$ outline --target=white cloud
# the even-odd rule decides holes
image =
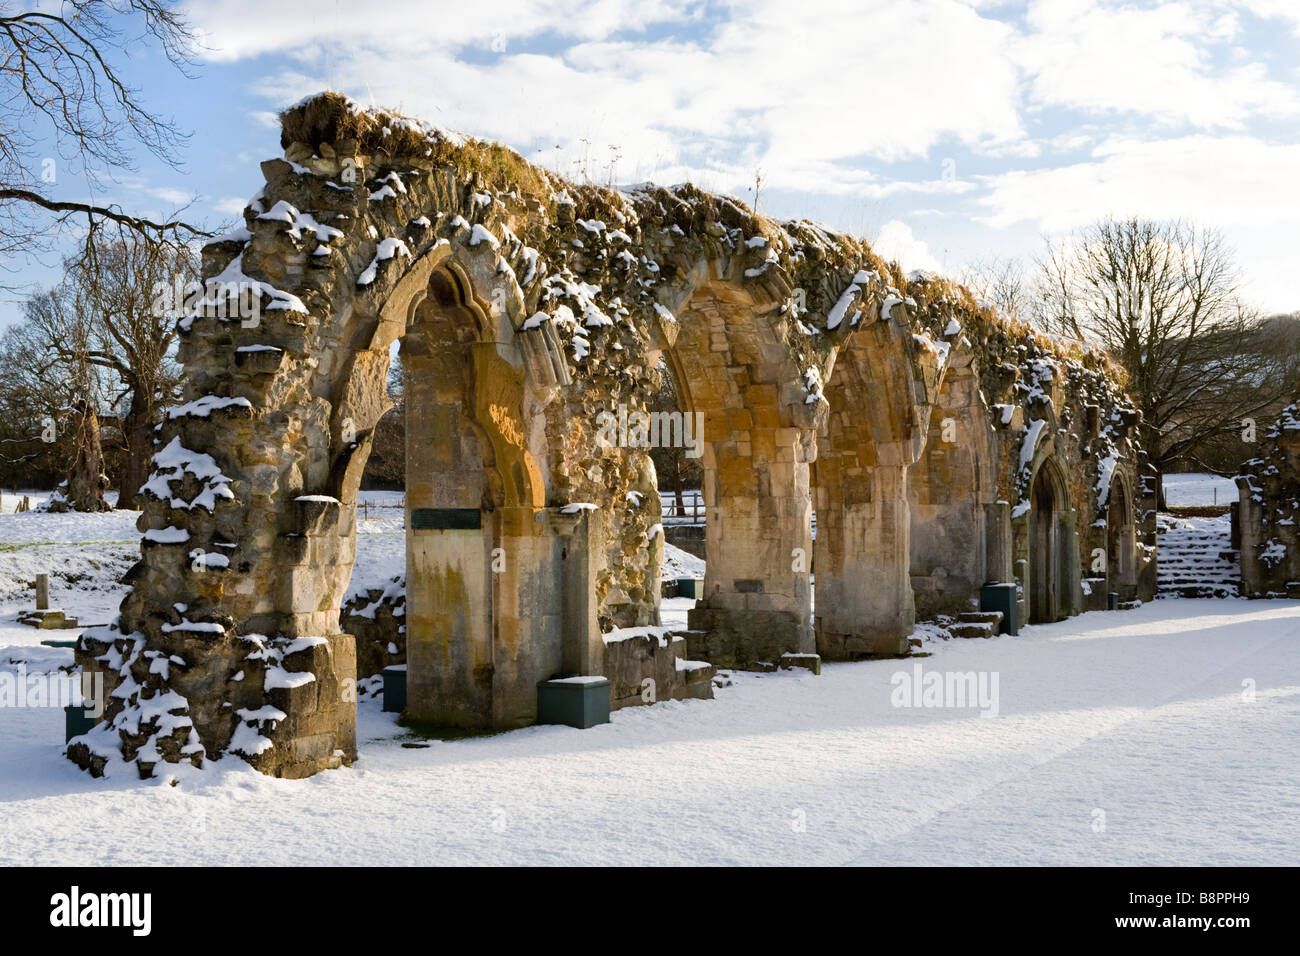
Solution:
[[[901,220],[891,220],[883,225],[871,246],[874,252],[889,261],[897,261],[905,271],[919,270],[938,273],[943,271],[941,262],[931,253],[927,244],[915,236],[909,226]]]
[[[1284,231],[1287,213],[1300,206],[1297,147],[1264,139],[1263,124],[1300,117],[1300,79],[1288,50],[1300,32],[1300,1],[1275,0],[1030,0],[1026,9],[998,0],[829,0],[811,9],[792,9],[786,0],[634,0],[487,0],[430,11],[423,1],[397,0],[363,10],[326,4],[306,16],[294,6],[257,0],[215,0],[187,9],[212,47],[211,60],[246,64],[249,91],[264,102],[240,103],[255,124],[275,125],[271,110],[327,87],[452,128],[513,145],[538,164],[573,177],[616,182],[692,180],[708,189],[745,197],[761,171],[763,193],[797,216],[802,205],[824,210],[839,229],[861,202],[878,203],[868,222],[887,221],[878,239],[910,268],[939,269],[936,258],[900,217],[942,226],[945,250],[975,231],[1024,241],[1031,227],[1060,232],[1110,213],[1192,218],[1249,236],[1241,245],[1271,264],[1270,249],[1298,250]],[[1272,264],[1262,285],[1282,294]],[[1263,16],[1269,39],[1261,43],[1258,18]]]
[[[233,215],[240,215],[247,204],[245,200],[237,197],[226,197],[213,202],[212,207],[217,211],[224,214]]]
[[[1004,53],[1013,30],[954,0],[882,0],[865,9],[855,0],[834,0],[798,16],[781,0],[736,0],[726,21],[706,29],[692,25],[693,6],[553,2],[547,5],[476,4],[447,18],[413,14],[400,3],[334,24],[328,10],[306,20],[244,0],[228,1],[191,10],[225,59],[275,52],[289,57],[254,87],[281,106],[326,86],[451,127],[523,146],[533,144],[534,158],[554,157],[557,142],[566,148],[560,171],[571,172],[587,138],[601,179],[610,144],[618,144],[623,156],[616,179],[685,177],[711,167],[729,188],[752,181],[755,168],[775,188],[870,192],[872,177],[860,171],[868,160],[918,159],[943,142],[970,147],[1005,146],[1024,139],[1017,110],[1017,70]],[[674,22],[673,38],[649,38],[619,27]],[[523,42],[544,32],[554,50],[545,56]],[[495,29],[505,49],[491,49]]]
[[[150,195],[174,206],[185,206],[193,200],[193,195],[183,190],[170,187],[154,187],[147,189]]]
[[[983,221],[1000,228],[1028,222],[1051,234],[1074,229],[1108,215],[1191,219],[1202,225],[1220,229],[1235,248],[1245,276],[1247,296],[1269,310],[1293,310],[1300,306],[1300,289],[1295,280],[1295,263],[1300,260],[1300,235],[1295,228],[1295,210],[1300,208],[1300,145],[1272,143],[1247,136],[1216,138],[1206,134],[1152,142],[1112,141],[1097,149],[1092,160],[1058,168],[1010,172],[989,178],[990,192],[977,202],[989,211]]]
[[[1200,135],[1150,142],[1112,140],[1094,151],[1092,160],[1066,166],[1027,171],[1014,171],[990,177],[990,193],[977,201],[990,211],[985,221],[999,228],[1029,220],[1052,232],[1071,228],[1107,215],[1139,215],[1163,218],[1191,217],[1207,224],[1264,226],[1293,222],[1300,202],[1300,145],[1280,145],[1245,136],[1221,137]]]
[[[619,31],[637,31],[664,22],[693,20],[698,3],[693,0],[604,0],[598,4],[583,0],[494,0],[471,3],[441,3],[433,10],[428,0],[386,0],[380,4],[319,3],[308,13],[296,3],[271,3],[266,0],[188,0],[183,11],[199,31],[206,59],[227,63],[269,53],[282,54],[308,61],[334,55],[328,48],[365,47],[399,59],[408,54],[435,49],[450,50],[468,48],[491,50],[551,31],[582,40],[605,38]]]
[[[1296,36],[1300,38],[1300,5],[1296,4],[1295,0],[1230,0],[1237,6],[1256,16],[1264,18],[1279,19],[1288,22]]]
[[[1015,57],[1028,73],[1030,101],[1040,106],[1066,107],[1094,113],[1134,113],[1168,126],[1186,123],[1202,128],[1243,128],[1249,119],[1262,115],[1285,118],[1300,115],[1300,97],[1294,85],[1269,78],[1265,65],[1256,61],[1228,68],[1215,67],[1211,44],[1231,40],[1239,28],[1239,20],[1216,2],[1168,2],[1144,8],[1128,3],[1098,3],[1093,0],[1034,0],[1025,17],[1029,32],[1015,43]]]

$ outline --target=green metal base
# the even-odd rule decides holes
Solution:
[[[981,588],[980,611],[999,611],[1004,615],[998,632],[1013,635],[1018,634],[1017,607],[1018,589],[1014,582],[1007,583],[987,583]]]
[[[97,724],[96,719],[85,716],[85,705],[69,705],[64,708],[65,712],[65,744],[74,738],[90,731]]]
[[[537,722],[541,724],[560,724],[582,729],[609,722],[610,706],[610,685],[605,677],[577,677],[551,680],[538,684],[538,713]]]
[[[692,578],[680,578],[676,580],[677,590],[676,596],[698,600],[703,597],[703,587],[704,583],[702,579]]]
[[[382,711],[387,712],[393,712],[400,713],[405,709],[407,684],[406,665],[393,665],[383,669],[383,696]]]

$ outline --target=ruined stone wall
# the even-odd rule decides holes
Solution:
[[[1242,594],[1249,597],[1283,597],[1300,598],[1300,402],[1287,407],[1265,435],[1260,454],[1243,465],[1243,473],[1237,480],[1240,496],[1238,517],[1241,539]]]
[[[1138,444],[1140,414],[1124,394],[1117,373],[1103,355],[1036,333],[1022,324],[999,318],[960,287],[934,277],[916,276],[908,288],[919,325],[933,336],[961,329],[951,367],[962,383],[947,389],[932,419],[930,440],[914,483],[928,507],[930,551],[914,553],[912,568],[927,613],[954,613],[970,608],[972,593],[966,586],[979,576],[978,562],[968,562],[965,578],[954,588],[945,586],[944,562],[954,563],[948,545],[985,551],[984,580],[1016,580],[1022,590],[1022,621],[1029,582],[1031,493],[1045,462],[1067,487],[1061,509],[1072,528],[1078,564],[1069,574],[1061,615],[1106,607],[1106,592],[1119,591],[1123,601],[1152,599],[1155,581],[1155,473]],[[982,512],[986,539],[982,550],[969,525],[949,528],[955,510],[976,520]],[[1127,534],[1131,543],[1122,551],[1130,566],[1113,568],[1108,555],[1112,536]],[[1130,517],[1124,528],[1112,527],[1111,495],[1125,495]],[[1010,551],[997,543],[1010,522]],[[942,488],[943,510],[929,502]],[[945,418],[955,441],[942,441]],[[958,370],[969,364],[970,378]],[[991,438],[992,454],[982,453]],[[972,461],[966,445],[977,449]]]
[[[963,515],[985,513],[992,575],[1006,580],[1027,550],[1016,523],[1042,463],[1069,479],[1061,500],[1083,546],[1097,538],[1115,473],[1143,489],[1131,436],[1135,420],[1103,360],[1040,338],[981,309],[964,290],[922,276],[905,279],[857,240],[802,221],[780,224],[690,186],[620,191],[566,182],[507,150],[324,94],[284,112],[281,158],[262,163],[266,184],[244,209],[245,227],[204,248],[206,295],[180,322],[186,401],[161,425],[141,522],[142,554],[116,623],[84,635],[77,656],[84,667],[106,670],[114,693],[104,722],[72,745],[69,756],[97,773],[123,759],[147,776],[162,762],[195,762],[234,752],[268,773],[297,777],[355,759],[356,642],[339,624],[355,553],[356,496],[375,425],[390,405],[385,388],[391,346],[399,342],[408,376],[408,507],[406,623],[409,709],[414,717],[469,726],[514,727],[534,719],[536,682],[558,675],[602,673],[604,630],[657,623],[662,533],[654,468],[634,429],[611,440],[602,422],[639,413],[664,374],[673,375],[686,413],[702,415],[709,554],[704,595],[691,615],[690,656],[728,667],[764,666],[789,653],[850,657],[904,652],[913,617],[908,472],[927,460],[935,486],[949,466],[926,458],[937,409],[958,411],[976,447],[953,472],[981,468]],[[812,619],[810,518],[815,503],[822,524],[814,556],[825,599]],[[974,570],[942,598],[953,603],[980,575]]]
[[[340,623],[342,631],[353,635],[356,649],[356,674],[359,679],[381,674],[386,666],[406,664],[406,596],[404,575],[399,575],[381,587],[370,588],[355,594],[345,602],[341,610]]]

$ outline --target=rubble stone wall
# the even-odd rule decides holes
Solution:
[[[1265,434],[1260,455],[1244,464],[1242,475],[1237,479],[1240,497],[1238,517],[1240,532],[1241,587],[1243,595],[1250,597],[1283,597],[1300,598],[1300,402],[1287,407]]]

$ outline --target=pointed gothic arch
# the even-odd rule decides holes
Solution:
[[[1047,456],[1039,464],[1030,483],[1029,511],[1027,517],[1028,553],[1026,591],[1029,623],[1048,623],[1062,619],[1077,610],[1073,596],[1078,587],[1078,553],[1074,535],[1074,511],[1071,507],[1067,479],[1055,456]]]

